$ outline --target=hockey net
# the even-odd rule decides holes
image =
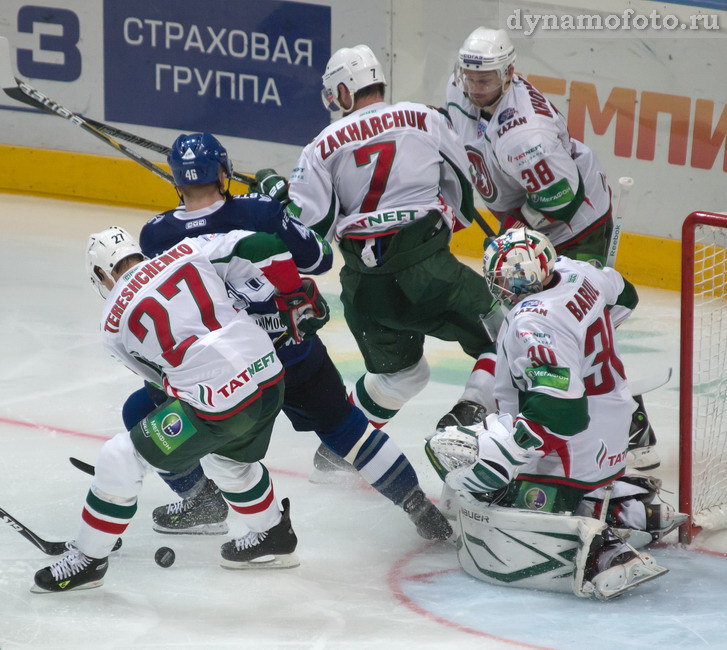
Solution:
[[[727,421],[725,417],[727,402],[727,214],[694,212],[685,219],[682,231],[681,325],[680,358],[680,510],[690,515],[690,523],[682,527],[680,540],[688,543],[699,529],[727,529]]]

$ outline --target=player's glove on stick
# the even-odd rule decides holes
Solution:
[[[286,327],[289,335],[298,343],[307,337],[315,334],[330,318],[330,310],[328,304],[318,290],[316,283],[311,278],[303,278],[301,288],[294,292],[282,294],[276,294],[274,298],[282,320]]]
[[[249,191],[267,195],[275,199],[285,206],[290,202],[288,195],[288,183],[286,179],[277,173],[275,169],[267,168],[256,171],[255,182],[249,186]]]

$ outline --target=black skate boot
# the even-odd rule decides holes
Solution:
[[[243,537],[231,540],[222,545],[221,550],[222,559],[221,567],[231,569],[276,569],[297,567],[300,563],[295,551],[297,544],[297,538],[292,528],[290,517],[290,506],[289,499],[285,498],[281,502],[283,509],[281,522],[264,532],[251,532]]]
[[[641,394],[633,397],[637,404],[637,408],[633,413],[629,436],[629,441],[627,451],[627,466],[639,471],[647,471],[659,467],[660,459],[655,449],[656,441],[655,433],[649,422]]]
[[[480,404],[469,400],[461,400],[455,404],[453,408],[438,421],[437,430],[441,430],[449,426],[471,426],[483,422],[487,414],[486,408]]]
[[[453,534],[453,530],[445,517],[425,495],[420,488],[415,488],[404,500],[402,507],[416,527],[419,535],[427,540],[448,540]]]
[[[314,469],[309,478],[309,482],[316,484],[350,484],[357,482],[359,478],[358,472],[351,464],[331,451],[322,443],[316,450],[313,461]]]
[[[55,563],[36,572],[34,579],[35,584],[30,591],[34,593],[44,593],[63,592],[100,587],[103,583],[103,579],[108,567],[108,558],[94,559],[85,555],[69,542],[67,552]]]
[[[158,532],[166,534],[225,534],[229,531],[226,521],[229,508],[218,488],[213,481],[207,478],[205,487],[194,497],[155,508],[152,514],[153,520],[153,529]]]

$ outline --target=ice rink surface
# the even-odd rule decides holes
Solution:
[[[568,595],[494,587],[475,580],[459,569],[453,545],[422,542],[404,513],[363,485],[315,485],[307,482],[318,441],[314,434],[299,434],[280,416],[266,460],[279,498],[289,496],[301,567],[278,571],[229,571],[219,567],[220,536],[187,537],[159,535],[151,530],[151,509],[174,498],[158,476],[147,476],[136,515],[100,589],[57,595],[30,594],[33,572],[49,563],[48,558],[8,526],[0,526],[0,649],[213,648],[367,649],[456,648],[726,648],[727,538],[724,533],[696,541],[705,553],[672,545],[652,551],[671,572],[665,577],[610,603],[584,601]],[[0,194],[0,470],[3,476],[0,506],[47,540],[73,538],[90,480],[67,461],[71,455],[92,463],[102,443],[121,429],[121,407],[127,395],[140,386],[139,379],[104,353],[97,330],[101,304],[84,272],[84,252],[88,234],[116,224],[136,234],[150,214],[143,211]],[[426,347],[433,380],[386,428],[413,462],[426,493],[437,498],[441,484],[423,455],[423,438],[458,398],[472,362],[455,345],[433,341]],[[645,378],[670,366],[678,370],[678,294],[644,287],[636,314],[619,330],[619,345],[631,380]],[[659,439],[662,466],[653,473],[676,493],[678,389],[675,377],[669,384],[647,395],[646,404]],[[333,318],[321,334],[349,387],[363,370],[361,359],[341,317],[337,273],[329,272],[319,283],[333,310]],[[176,550],[176,564],[165,570],[153,563],[154,550],[166,544]],[[231,519],[233,534],[244,534],[245,528]],[[675,505],[677,494],[663,494]]]

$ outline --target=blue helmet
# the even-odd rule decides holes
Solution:
[[[218,179],[219,167],[223,167],[228,178],[232,176],[232,166],[225,148],[211,133],[181,134],[175,141],[167,158],[176,186],[199,184],[216,183]]]

